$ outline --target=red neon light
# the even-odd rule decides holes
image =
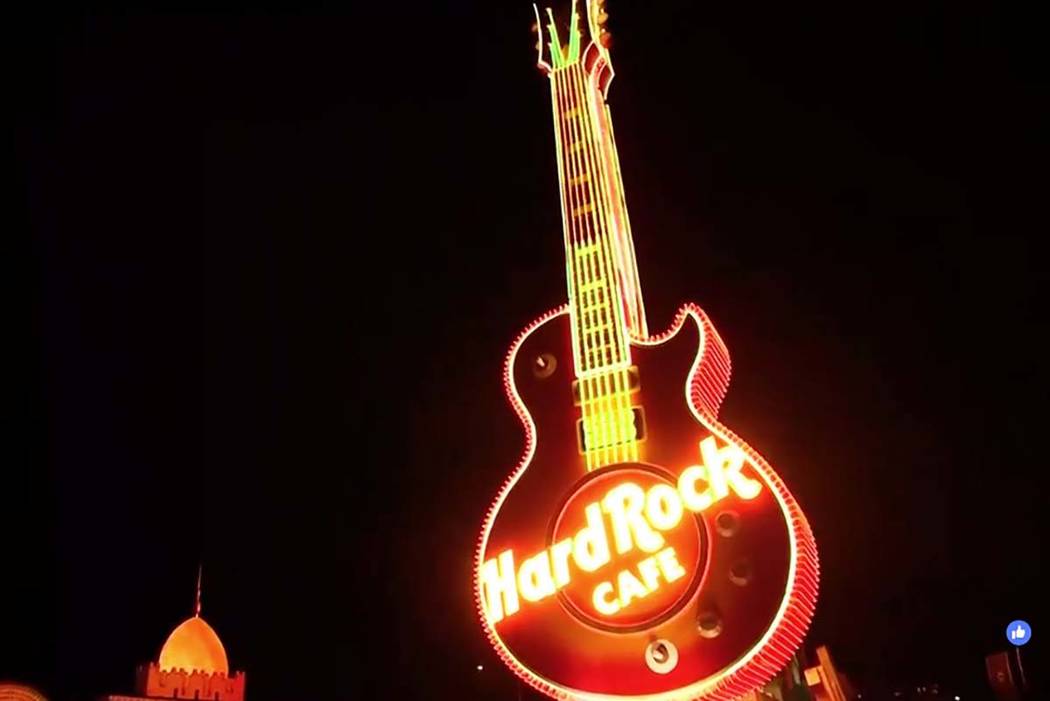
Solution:
[[[662,333],[644,339],[636,337],[633,342],[642,346],[657,345],[676,335],[690,316],[702,331],[702,341],[685,388],[688,405],[703,426],[726,442],[742,446],[753,465],[772,488],[789,518],[792,565],[785,597],[776,618],[759,643],[724,673],[673,693],[629,697],[651,701],[678,699],[730,701],[769,681],[782,669],[802,642],[814,612],[819,580],[819,565],[815,541],[804,515],[785,485],[763,458],[715,417],[726,392],[731,371],[728,351],[706,314],[693,303],[681,307],[670,327]],[[475,562],[478,572],[484,562],[488,536],[500,506],[527,469],[535,451],[535,425],[516,389],[512,372],[516,355],[528,336],[552,318],[568,312],[566,304],[538,318],[521,333],[512,345],[504,366],[504,385],[509,402],[521,421],[525,435],[525,448],[518,464],[501,488],[487,512],[476,549]],[[480,588],[475,586],[476,610],[490,642],[504,663],[524,682],[553,698],[604,701],[626,697],[568,689],[537,676],[516,658],[503,642],[487,615]]]

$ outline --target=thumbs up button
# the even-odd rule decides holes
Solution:
[[[1015,646],[1021,646],[1026,644],[1031,638],[1031,627],[1025,620],[1014,620],[1006,627],[1006,636],[1008,641]]]

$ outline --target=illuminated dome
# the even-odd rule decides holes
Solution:
[[[223,645],[214,630],[198,615],[188,619],[178,626],[169,636],[160,653],[158,664],[161,670],[169,670],[182,669],[188,671],[199,671],[211,674],[218,672],[225,675],[229,673],[227,657]]]

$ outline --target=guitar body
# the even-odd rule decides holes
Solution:
[[[765,681],[782,668],[800,643],[815,603],[818,559],[807,522],[788,491],[766,461],[715,418],[729,381],[729,353],[705,314],[695,305],[684,305],[667,333],[645,339],[631,339],[631,355],[639,379],[633,402],[644,408],[645,433],[638,462],[609,465],[587,471],[576,426],[580,411],[572,391],[574,377],[571,322],[567,307],[552,311],[527,329],[510,350],[505,371],[507,393],[526,430],[523,460],[504,485],[485,520],[477,552],[477,568],[508,550],[521,557],[551,548],[575,517],[570,532],[585,524],[579,506],[625,480],[647,488],[657,484],[674,485],[685,468],[702,461],[698,446],[708,438],[724,449],[741,451],[745,462],[739,473],[762,488],[747,500],[732,491],[700,512],[685,510],[680,522],[665,532],[664,545],[673,544],[685,575],[641,601],[651,609],[639,619],[628,614],[631,605],[604,621],[583,600],[602,578],[616,582],[615,571],[633,566],[648,553],[633,549],[592,574],[573,571],[573,581],[555,594],[534,602],[521,602],[522,610],[494,622],[480,575],[475,590],[487,634],[506,664],[531,685],[557,698],[618,699],[622,698],[731,699]],[[671,644],[658,650],[653,660],[654,640]],[[602,598],[613,601],[617,595],[607,587]]]

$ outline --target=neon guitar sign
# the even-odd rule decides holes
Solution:
[[[508,550],[483,565],[481,581],[487,596],[489,619],[494,623],[519,611],[519,600],[538,601],[572,583],[570,560],[580,572],[595,572],[610,562],[612,552],[623,556],[635,548],[644,553],[657,553],[638,562],[641,579],[629,570],[620,571],[613,601],[608,600],[615,588],[606,580],[594,586],[592,598],[594,612],[608,619],[606,625],[624,625],[623,611],[634,601],[657,591],[660,577],[670,585],[688,574],[678,561],[678,553],[661,533],[676,529],[686,512],[701,513],[732,492],[746,501],[755,498],[762,490],[761,483],[740,473],[746,456],[732,445],[719,450],[711,436],[699,445],[707,460],[705,464],[691,466],[679,473],[676,488],[658,480],[646,491],[633,480],[627,480],[624,469],[609,473],[616,484],[599,500],[582,507],[587,524],[570,537],[556,540],[550,548],[524,561],[519,569],[515,570],[513,552]],[[615,548],[611,550],[603,514],[609,515]],[[560,518],[554,529],[555,534],[563,531]],[[692,555],[697,549],[693,541],[687,551]],[[709,485],[701,491],[696,485],[705,481]]]
[[[668,331],[653,336],[648,332],[606,93],[613,75],[602,27],[605,16],[599,3],[585,3],[583,19],[574,0],[563,44],[553,12],[547,10],[545,51],[539,14],[539,64],[550,80],[565,243],[569,303],[535,320],[512,345],[505,368],[505,390],[525,429],[525,452],[486,515],[476,555],[475,591],[483,627],[502,660],[523,680],[555,699],[733,699],[765,683],[785,665],[802,640],[815,607],[818,579],[817,549],[806,519],[782,480],[759,454],[716,418],[731,373],[728,351],[705,313],[694,304],[683,305]]]

